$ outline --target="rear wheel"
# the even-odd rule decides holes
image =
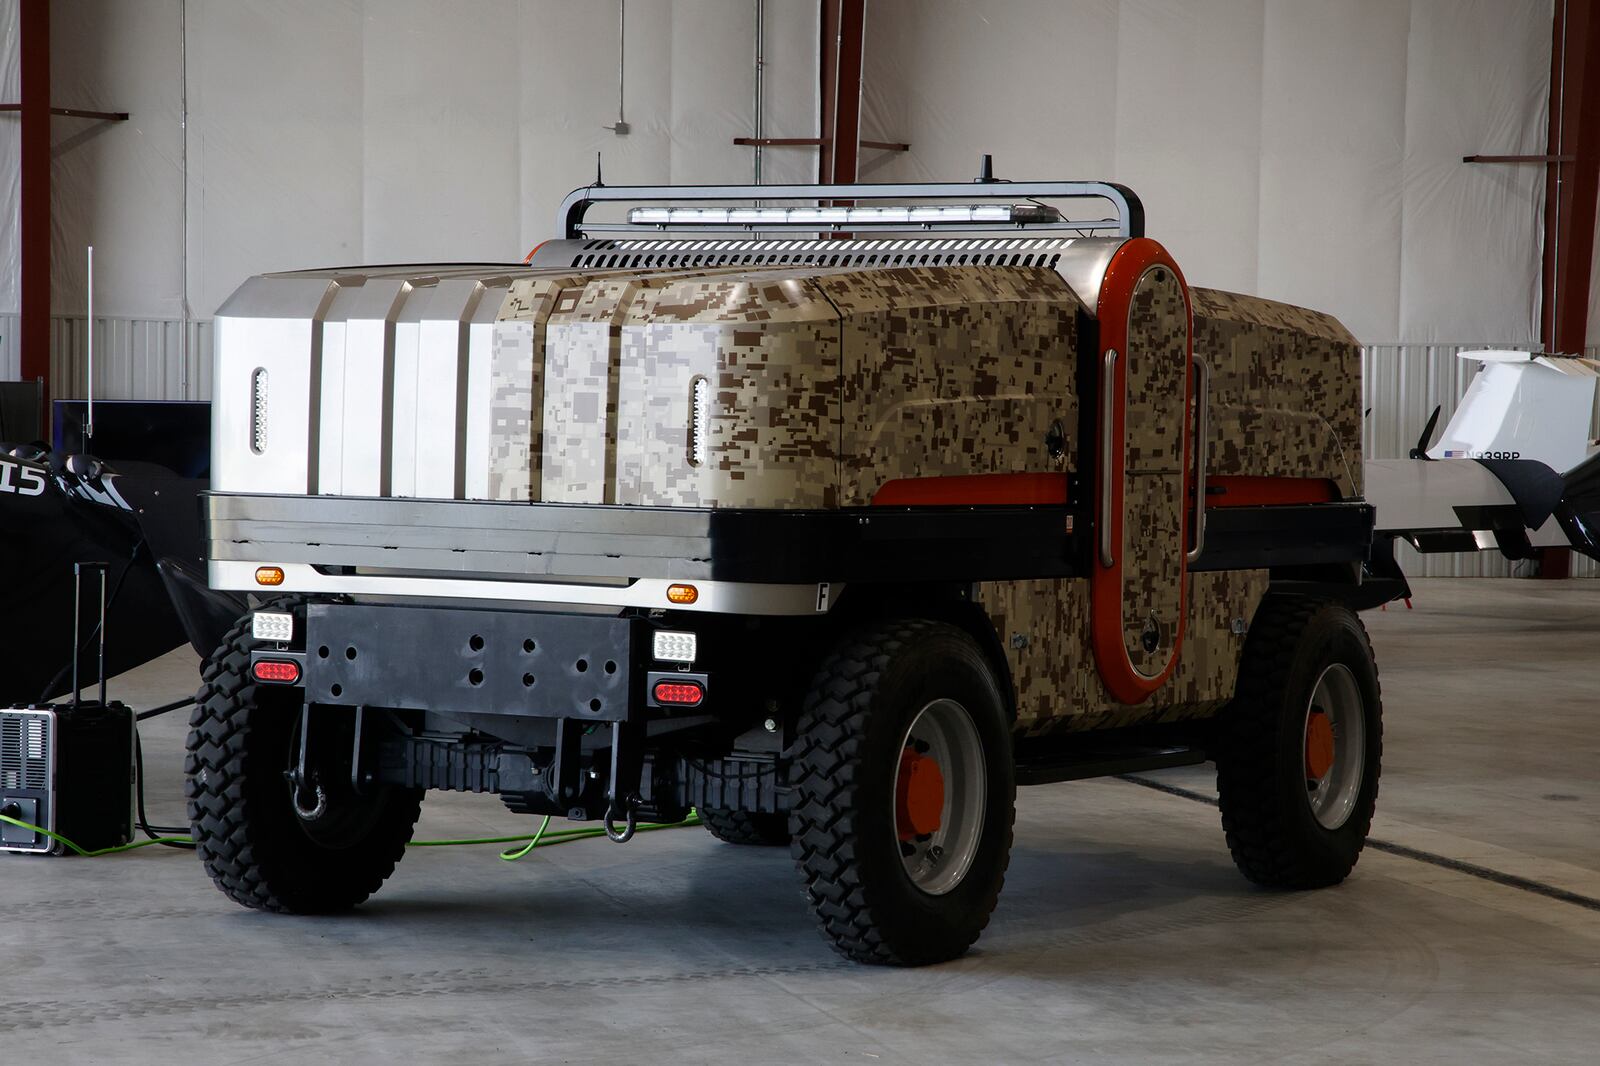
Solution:
[[[810,902],[826,937],[841,954],[862,962],[921,966],[964,954],[987,924],[1002,887],[1011,841],[1015,793],[1010,732],[998,684],[983,652],[967,634],[949,625],[924,620],[881,624],[845,641],[826,659],[812,685],[798,729],[794,770],[793,851]]]
[[[1250,627],[1236,697],[1220,717],[1217,756],[1219,803],[1229,846],[1238,869],[1253,882],[1275,888],[1315,888],[1339,883],[1351,872],[1363,848],[1375,809],[1382,755],[1381,701],[1376,667],[1364,628],[1354,612],[1334,604],[1278,596],[1265,602]]]
[[[420,812],[421,790],[374,786],[358,794],[349,780],[353,721],[350,712],[329,708],[313,710],[313,740],[308,747],[307,782],[297,789],[288,776],[297,765],[302,723],[302,689],[257,684],[249,675],[251,641],[248,618],[231,629],[206,665],[187,743],[186,793],[193,836],[200,859],[220,890],[245,907],[291,913],[324,913],[347,910],[368,898],[393,871],[404,851]]]
[[[755,812],[710,808],[696,808],[702,824],[718,839],[731,844],[761,846],[781,846],[790,843],[787,813]]]

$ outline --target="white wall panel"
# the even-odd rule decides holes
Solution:
[[[903,154],[863,150],[862,176],[867,180],[966,180],[977,175],[980,153],[994,153],[1001,178],[1098,178],[1115,173],[1118,75],[1118,4],[1112,0],[1016,0],[1000,5],[960,0],[875,0],[867,5],[862,136],[869,139],[910,142],[911,150]]]
[[[621,137],[606,129],[617,117],[618,3],[557,0],[201,0],[74,0],[53,5],[53,93],[80,106],[131,111],[132,122],[115,124],[56,120],[54,312],[83,314],[83,245],[96,244],[97,310],[124,317],[183,318],[184,273],[192,315],[205,319],[245,277],[266,271],[399,260],[517,260],[549,233],[561,197],[594,177],[596,152],[603,152],[608,182],[741,181],[750,176],[751,151],[731,141],[752,132],[754,0],[636,0],[627,6],[626,115],[632,131]],[[767,107],[769,135],[806,136],[816,133],[816,4],[810,0],[768,0]],[[0,210],[14,211],[14,135],[15,118],[0,117]],[[15,82],[15,0],[0,0],[0,89]],[[815,175],[815,151],[769,153],[768,181]],[[16,309],[15,269],[0,269],[0,312]],[[0,256],[14,256],[16,222],[0,218]]]
[[[575,187],[594,181],[597,155],[603,155],[607,184],[668,181],[671,165],[670,111],[671,103],[670,4],[629,3],[624,112],[632,130],[621,137],[604,128],[617,122],[618,21],[616,2],[572,4],[544,1],[519,5],[517,29],[522,55],[520,94],[522,215],[516,235],[520,256],[537,243],[553,235],[552,226],[559,201]]]
[[[245,5],[227,0],[188,0],[189,196],[190,298],[194,314],[205,319],[248,276],[267,271],[356,263],[364,259],[363,6],[354,0],[259,0]],[[119,20],[139,18],[131,11],[106,25],[101,32],[114,33]],[[395,227],[411,226],[410,219],[394,219]],[[111,3],[119,11],[137,6]]]
[[[1409,3],[1392,0],[1329,0],[1309,5],[1292,0],[1268,0],[1263,36],[1262,135],[1260,190],[1260,254],[1256,294],[1333,312],[1365,344],[1399,338],[1401,180],[1405,133],[1405,74]]]
[[[51,5],[51,89],[53,105],[130,113],[128,122],[113,122],[60,117],[52,119],[51,241],[53,314],[85,314],[86,244],[95,244],[96,313],[183,318],[183,152],[180,0],[141,0],[137,4],[108,0],[75,0]]]
[[[1427,342],[1488,335],[1523,344],[1537,340],[1542,247],[1544,167],[1523,165],[1462,164],[1468,154],[1537,154],[1545,151],[1550,53],[1550,0],[1412,0],[1405,66],[1406,82],[1405,148],[1402,193],[1400,338]]]
[[[992,151],[1002,177],[1108,178],[1132,185],[1144,199],[1150,235],[1169,245],[1192,282],[1297,302],[1334,313],[1368,345],[1487,336],[1528,340],[1536,320],[1543,190],[1535,168],[1464,165],[1462,155],[1541,150],[1548,93],[1551,0],[1205,0],[1079,0],[986,4],[971,0],[875,0],[868,8],[865,135],[914,145],[906,156],[865,153],[873,178],[963,179],[973,174],[979,152]]]
[[[818,4],[807,0],[765,0],[765,74],[766,90],[763,107],[765,137],[814,137],[820,129],[818,67],[819,41]],[[815,182],[818,172],[818,154],[816,148],[768,148],[763,151],[763,181],[770,184]],[[754,151],[747,148],[741,180],[750,177]]]
[[[518,94],[521,60],[516,31],[518,4],[513,0],[459,0],[446,6],[430,0],[366,0],[361,45],[360,188],[362,246],[353,261],[377,263],[430,261],[451,262],[487,257],[505,261],[520,256],[518,226],[520,216]]]
[[[733,137],[753,135],[753,38],[755,21],[753,2],[729,2],[725,0],[680,0],[671,6],[670,47],[671,86],[667,128],[671,136],[671,179],[676,183],[703,184],[726,180],[750,181],[750,149],[732,144]],[[648,5],[636,3],[629,8],[630,17]]]
[[[1200,4],[1178,0],[1124,0],[1118,25],[1115,175],[1138,192],[1146,205],[1148,231],[1171,251],[1190,279],[1202,279],[1207,286],[1250,293],[1257,290],[1262,123],[1264,0],[1221,0]]]

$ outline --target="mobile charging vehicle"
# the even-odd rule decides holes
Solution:
[[[961,955],[990,920],[1008,863],[1016,786],[1215,760],[1228,844],[1242,873],[1262,885],[1302,889],[1340,882],[1357,862],[1375,807],[1383,731],[1377,674],[1358,612],[1406,593],[1403,576],[1374,541],[1374,511],[1362,496],[1360,347],[1329,315],[1189,285],[1173,256],[1147,236],[1138,197],[1107,182],[577,189],[562,206],[558,232],[522,265],[438,265],[302,271],[251,278],[216,314],[212,482],[204,506],[211,587],[255,600],[206,665],[186,756],[188,807],[201,859],[221,890],[243,905],[298,914],[358,905],[394,871],[430,788],[497,794],[511,811],[603,820],[614,839],[693,810],[726,842],[789,846],[817,921],[836,949],[859,961],[919,965]]]

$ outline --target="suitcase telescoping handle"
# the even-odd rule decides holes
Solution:
[[[81,703],[80,669],[82,586],[84,572],[97,573],[99,578],[98,600],[99,618],[96,628],[98,639],[99,704],[105,707],[107,699],[106,651],[107,564],[103,562],[74,562],[74,575],[73,648],[72,665],[73,707]]]

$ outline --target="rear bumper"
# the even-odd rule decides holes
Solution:
[[[644,680],[650,643],[646,621],[619,617],[519,611],[315,603],[307,605],[304,683],[308,701],[314,703],[613,722],[628,720],[645,701]]]

